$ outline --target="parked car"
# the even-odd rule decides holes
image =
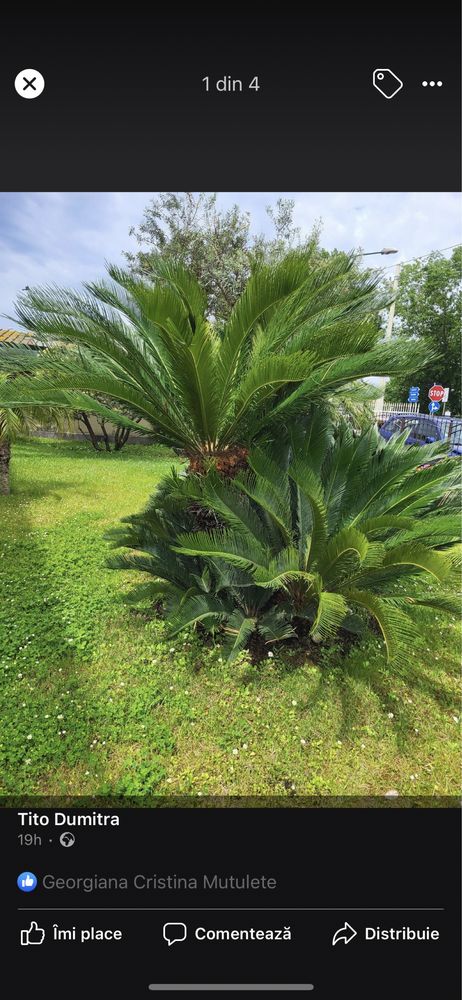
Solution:
[[[462,418],[457,418],[450,416],[439,416],[414,413],[396,413],[389,416],[379,430],[382,437],[388,439],[393,435],[408,430],[409,434],[405,444],[420,446],[438,441],[447,441],[450,445],[449,455],[455,457],[462,457]]]

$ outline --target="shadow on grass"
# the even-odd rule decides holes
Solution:
[[[49,459],[55,455],[65,458],[92,460],[102,462],[124,462],[137,461],[150,462],[161,459],[175,462],[182,461],[173,451],[161,445],[153,444],[128,444],[119,452],[108,452],[104,449],[97,451],[87,442],[67,439],[43,438],[21,438],[14,447],[20,449],[21,455],[27,457],[40,457]]]
[[[386,663],[384,654],[370,646],[352,646],[347,653],[339,646],[334,646],[317,656],[318,663],[311,661],[309,650],[295,651],[289,661],[280,664],[277,668],[279,676],[294,674],[305,664],[319,668],[316,686],[307,697],[304,706],[309,711],[314,711],[324,701],[336,702],[340,705],[341,721],[336,734],[337,739],[346,740],[353,737],[357,729],[365,724],[364,697],[368,691],[373,693],[380,705],[385,719],[389,712],[393,712],[395,723],[394,731],[398,749],[404,753],[415,738],[415,713],[412,694],[421,695],[430,700],[442,711],[446,710],[459,714],[460,705],[457,691],[450,689],[451,669],[442,659],[437,665],[432,660],[424,665],[425,653],[423,649],[416,649],[416,663],[409,662],[405,668],[398,668]],[[410,695],[410,703],[396,696],[396,684],[405,685]],[[376,636],[371,632],[371,645],[376,641]],[[458,676],[457,667],[453,667],[453,673]],[[419,669],[419,657],[423,665]],[[428,671],[430,665],[432,670],[431,676]]]
[[[35,495],[7,497],[4,502],[6,531],[0,539],[0,594],[0,693],[2,725],[4,789],[7,794],[37,791],[48,786],[50,774],[57,775],[62,768],[73,767],[88,745],[87,720],[92,718],[91,692],[86,690],[84,665],[89,661],[101,638],[98,616],[100,597],[93,578],[102,557],[87,523],[70,527],[66,522],[42,533],[30,519],[30,507]],[[78,741],[67,735],[78,731]],[[10,501],[18,498],[22,501],[10,506]]]
[[[414,701],[412,697],[407,701],[397,697],[395,691],[397,683],[404,684],[411,695],[422,695],[433,702],[436,708],[457,711],[459,707],[458,694],[444,686],[441,678],[431,676],[410,664],[405,670],[386,665],[383,657],[381,663],[362,665],[350,657],[345,663],[341,676],[337,670],[330,673],[330,692],[337,690],[342,708],[342,722],[338,734],[339,738],[349,738],[354,727],[364,722],[364,710],[361,695],[361,688],[356,690],[348,683],[348,679],[359,681],[360,685],[372,691],[382,706],[383,713],[393,712],[395,719],[394,731],[398,749],[404,753],[415,738],[415,722]],[[444,668],[439,668],[438,673],[448,675]],[[324,680],[321,674],[321,686]]]

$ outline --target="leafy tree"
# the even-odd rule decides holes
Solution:
[[[112,560],[113,566],[145,571],[154,578],[141,595],[165,598],[172,635],[196,623],[221,631],[230,659],[251,642],[267,645],[309,632],[312,642],[330,641],[341,629],[357,632],[362,628],[361,612],[375,620],[382,633],[388,656],[398,664],[411,656],[419,635],[413,620],[413,607],[420,605],[456,612],[451,552],[445,553],[460,536],[458,509],[453,497],[458,485],[457,467],[436,444],[417,449],[406,446],[406,433],[385,443],[374,426],[356,439],[346,424],[336,436],[324,414],[319,413],[307,424],[268,448],[251,450],[247,469],[232,480],[222,480],[213,469],[205,476],[180,476],[175,471],[163,481],[144,513],[127,519],[128,525],[112,534],[115,544],[133,550]],[[434,597],[427,590],[416,590],[415,582],[432,577],[439,582]],[[197,531],[196,508],[207,513],[206,530]],[[438,458],[443,460],[422,470],[418,465]]]
[[[432,360],[426,360],[416,365],[411,382],[401,374],[392,378],[387,387],[386,398],[395,401],[406,401],[410,384],[420,386],[420,396],[421,410],[426,410],[428,401],[428,390],[435,382],[451,388],[448,407],[453,414],[461,414],[460,355],[460,321],[462,306],[462,248],[457,247],[448,259],[436,253],[426,260],[405,265],[401,273],[399,289],[396,305],[396,319],[395,336],[398,342],[406,346],[414,344],[425,347],[430,355],[438,355]]]
[[[17,347],[5,347],[0,356],[0,369],[18,373],[0,387],[0,404],[17,407],[38,404],[91,412],[125,426],[149,431],[155,440],[185,452],[192,468],[202,470],[211,461],[225,474],[245,462],[247,449],[254,440],[280,433],[280,428],[304,414],[311,403],[340,399],[354,380],[373,375],[387,375],[414,370],[418,356],[414,345],[382,344],[375,319],[382,303],[377,293],[377,277],[354,273],[354,256],[339,255],[321,263],[307,252],[290,253],[276,266],[258,266],[221,332],[209,319],[206,295],[190,272],[179,266],[157,259],[150,281],[113,268],[108,269],[112,280],[87,285],[84,295],[52,287],[25,291],[18,301],[17,314],[22,326],[36,333],[50,346],[40,354]],[[95,396],[100,393],[116,402],[118,409],[102,404]],[[143,426],[121,412],[121,405],[143,420]]]
[[[210,314],[220,323],[228,319],[234,305],[243,292],[252,271],[258,263],[275,264],[292,249],[316,250],[319,243],[319,223],[315,224],[310,235],[303,240],[299,229],[293,222],[294,202],[290,199],[279,198],[275,206],[268,206],[267,213],[274,228],[274,237],[251,236],[251,215],[235,205],[228,210],[218,209],[216,193],[159,193],[146,208],[140,226],[131,228],[130,234],[135,236],[141,248],[137,253],[126,253],[132,272],[138,275],[150,276],[159,256],[164,261],[182,264],[189,269],[205,291]]]

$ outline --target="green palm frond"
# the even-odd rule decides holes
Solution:
[[[276,266],[258,267],[221,331],[207,315],[205,294],[184,266],[156,258],[151,273],[142,279],[111,265],[106,280],[85,284],[81,293],[51,285],[22,292],[15,311],[22,326],[37,335],[40,350],[5,346],[0,353],[0,369],[16,377],[0,385],[0,407],[47,405],[93,413],[122,424],[120,405],[128,409],[139,431],[148,431],[155,440],[186,452],[192,458],[208,459],[286,431],[287,421],[304,420],[312,403],[342,410],[346,405],[336,393],[354,394],[354,384],[368,375],[413,371],[419,360],[417,347],[412,346],[412,362],[402,347],[379,344],[377,279],[354,272],[354,259],[341,254],[320,262],[304,251],[290,254]],[[103,395],[107,401],[104,415],[95,397]]]
[[[223,601],[204,594],[198,594],[189,597],[182,602],[176,612],[172,613],[170,617],[170,627],[169,638],[174,636],[186,628],[201,622],[214,623],[218,624],[224,620],[227,612],[225,607]]]
[[[369,548],[369,544],[365,534],[353,527],[348,526],[335,533],[329,540],[326,545],[323,566],[323,574],[326,580],[336,579],[342,572],[342,568],[346,557],[353,554],[361,564],[365,559]]]
[[[225,559],[234,565],[246,570],[254,571],[259,568],[264,570],[268,569],[270,558],[268,550],[262,547],[256,540],[230,531],[219,530],[218,531],[187,533],[179,535],[177,543],[172,546],[173,551],[183,555],[203,556],[215,559]]]
[[[241,611],[236,610],[228,618],[224,627],[224,643],[225,649],[228,655],[228,661],[232,662],[238,654],[247,644],[252,634],[255,632],[257,624],[257,618],[253,617],[252,618],[246,617]]]
[[[364,608],[378,623],[386,645],[388,659],[392,660],[398,665],[405,665],[413,654],[418,635],[415,625],[409,617],[398,607],[394,603],[369,592],[353,589],[345,590],[345,596],[349,602]]]
[[[448,613],[460,616],[460,612],[462,603],[462,595],[453,596],[445,594],[430,596],[432,597],[424,596],[407,595],[398,597],[395,596],[387,598],[388,602],[396,606],[409,610],[415,607],[428,607]]]
[[[334,636],[342,624],[348,612],[348,606],[344,596],[338,593],[322,590],[319,596],[317,611],[310,633],[313,637],[314,641],[323,641]]]
[[[385,567],[401,565],[407,565],[414,566],[429,573],[433,576],[441,583],[445,581],[449,575],[450,571],[450,565],[444,554],[433,550],[421,543],[413,541],[392,547],[385,552],[382,565]]]
[[[296,638],[297,634],[286,612],[275,608],[271,608],[261,615],[258,620],[258,630],[267,644],[284,641],[289,639]]]

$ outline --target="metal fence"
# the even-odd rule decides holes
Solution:
[[[394,413],[413,413],[418,412],[419,407],[419,403],[383,403],[377,411],[376,409],[377,416],[383,418]]]

